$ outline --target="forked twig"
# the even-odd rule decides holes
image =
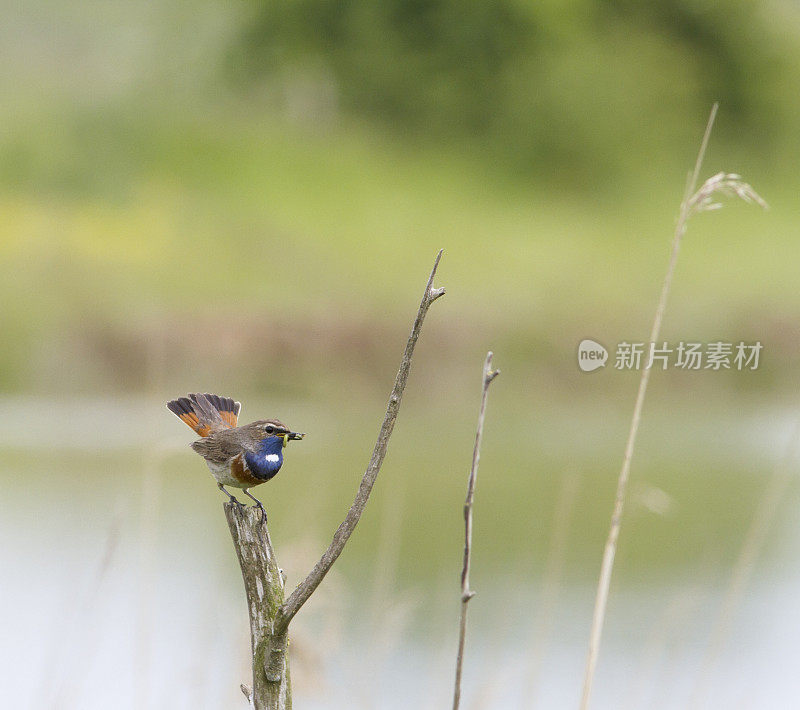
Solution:
[[[718,107],[716,102],[712,108],[694,167],[681,206],[674,233],[670,258],[653,322],[649,341],[651,349],[658,339],[680,247],[690,217],[698,212],[718,208],[711,198],[716,193],[739,197],[766,207],[766,203],[738,175],[719,173],[705,182],[698,191],[697,186],[699,175]],[[616,494],[608,537],[605,546],[595,603],[580,708],[584,710],[588,707],[608,600],[608,594],[620,529],[631,463],[650,374],[650,367],[644,367],[642,371],[621,469],[618,479]]]
[[[443,252],[439,250],[435,260],[404,353],[374,450],[350,509],[336,532],[330,545],[314,568],[284,603],[284,578],[275,558],[267,528],[254,508],[225,503],[224,508],[244,579],[251,627],[253,666],[253,687],[241,686],[253,710],[291,710],[291,692],[286,657],[289,622],[316,589],[341,553],[361,517],[384,459],[408,377],[414,350],[427,312],[431,304],[445,293],[444,288],[434,288],[433,281]]]
[[[453,710],[458,710],[460,701],[462,672],[465,643],[467,609],[468,603],[476,593],[470,589],[469,578],[471,555],[472,529],[472,511],[476,479],[480,455],[480,449],[483,432],[485,414],[489,385],[500,372],[491,368],[493,354],[490,350],[487,354],[483,369],[482,394],[471,468],[468,481],[467,495],[464,506],[465,536],[463,563],[461,578],[461,601],[460,624],[453,703]]]

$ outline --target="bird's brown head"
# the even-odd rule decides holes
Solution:
[[[275,419],[267,419],[253,422],[240,428],[241,432],[256,441],[261,441],[273,437],[283,439],[283,446],[285,447],[289,440],[300,440],[304,438],[305,434],[291,431],[288,427],[279,420]]]

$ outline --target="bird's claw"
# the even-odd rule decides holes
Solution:
[[[230,502],[232,505],[236,507],[237,511],[240,515],[244,513],[244,510],[246,506],[237,499],[235,497],[231,497]]]

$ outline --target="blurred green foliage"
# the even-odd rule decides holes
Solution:
[[[792,88],[800,63],[795,38],[787,36],[780,16],[763,4],[744,0],[722,3],[585,0],[575,3],[502,1],[463,3],[452,0],[393,0],[379,4],[363,0],[300,0],[294,3],[261,3],[231,57],[230,65],[237,77],[283,85],[301,82],[320,87],[319,96],[333,92],[345,110],[381,122],[406,136],[479,151],[516,170],[555,178],[574,187],[583,184],[595,187],[627,165],[631,154],[670,154],[676,142],[696,134],[696,127],[685,118],[704,115],[715,99],[725,107],[731,133],[757,131],[760,150],[775,158],[784,147],[797,109],[796,92]]]

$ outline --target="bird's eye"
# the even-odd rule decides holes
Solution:
[[[271,425],[267,425],[265,428],[265,432],[268,434],[273,434],[275,430],[274,426]]]

